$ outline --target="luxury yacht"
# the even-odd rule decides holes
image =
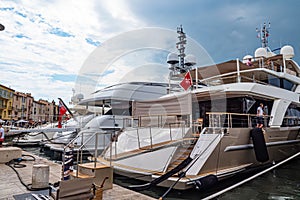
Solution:
[[[106,87],[93,93],[91,97],[81,100],[77,105],[85,106],[87,110],[94,111],[94,116],[84,123],[75,135],[68,132],[59,133],[56,137],[58,139],[53,142],[44,145],[46,150],[53,159],[61,159],[66,147],[72,146],[72,148],[76,153],[80,147],[87,155],[91,154],[88,152],[94,152],[95,145],[100,153],[110,142],[111,135],[117,130],[120,130],[129,125],[124,123],[125,122],[124,118],[132,115],[131,108],[132,110],[132,102],[136,100],[155,99],[166,94],[170,85],[166,83],[136,82],[130,82],[128,83],[122,83]],[[68,135],[73,137],[63,137],[64,134]],[[58,138],[61,133],[62,138]]]
[[[62,127],[58,129],[58,123],[50,123],[32,128],[17,130],[9,131],[16,134],[16,135],[12,141],[13,145],[20,146],[43,145],[51,144],[56,143],[62,144],[67,143],[76,136],[77,132],[80,128],[85,126],[91,119],[96,116],[92,113],[86,113],[82,115],[79,115],[72,113],[73,117],[63,122],[62,123]]]
[[[172,85],[168,94],[154,100],[132,101],[132,117],[127,119],[129,123],[135,121],[130,126],[118,131],[111,143],[96,160],[107,165],[112,165],[115,173],[149,182],[145,185],[137,186],[136,189],[146,189],[155,185],[174,188],[182,190],[198,187],[212,186],[220,181],[242,172],[262,166],[272,165],[300,152],[300,105],[299,101],[300,87],[300,69],[298,64],[293,60],[294,50],[292,46],[287,45],[282,47],[278,55],[271,51],[267,45],[268,30],[265,25],[261,31],[262,47],[256,49],[254,56],[245,56],[242,60],[236,59],[210,66],[195,67],[195,62],[187,62],[187,56],[179,49],[184,49],[185,35],[182,28],[178,28],[179,38],[178,47],[180,55],[169,54],[168,59],[170,74],[170,81],[182,79],[180,84],[187,91],[179,92],[172,92]],[[263,122],[258,122],[257,109],[263,103]]]

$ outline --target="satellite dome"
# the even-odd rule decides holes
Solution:
[[[84,97],[84,95],[82,94],[77,94],[76,97],[79,101],[83,99]]]
[[[71,101],[74,103],[77,103],[81,101],[84,97],[84,95],[82,94],[76,94],[75,96],[71,97]]]
[[[253,56],[249,55],[247,55],[243,57],[243,62],[245,65],[250,58],[252,62]]]
[[[177,64],[179,62],[178,55],[175,53],[169,53],[167,57],[167,63],[170,64]]]
[[[190,54],[186,56],[185,59],[185,65],[190,66],[192,66],[196,64],[196,57],[193,55]]]
[[[256,48],[255,54],[254,52],[255,58],[267,57],[268,53],[267,55],[267,51],[266,48],[261,47],[257,49]]]
[[[294,57],[294,48],[292,46],[288,45],[284,46],[283,46],[280,51],[280,55],[281,53],[285,59],[286,58],[290,59]]]

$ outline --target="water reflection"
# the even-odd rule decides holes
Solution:
[[[241,199],[246,200],[264,200],[268,199],[281,200],[300,199],[300,174],[298,171],[300,168],[300,157],[288,162],[276,169],[260,176],[255,179],[248,182],[240,186],[221,195],[214,199],[223,200]],[[163,199],[168,200],[180,200],[184,199],[189,200],[197,200],[214,193],[211,191],[203,191],[193,190],[183,191],[173,190]],[[163,195],[167,190],[167,188],[156,187],[149,190],[141,192],[157,199]],[[130,185],[141,184],[140,181],[131,180],[125,177],[119,176],[115,176],[115,183],[126,187],[126,186]],[[236,180],[224,183],[228,186],[227,187],[236,182]],[[239,178],[245,178],[245,176],[239,176]]]

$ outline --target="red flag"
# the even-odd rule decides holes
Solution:
[[[67,112],[67,110],[61,101],[59,101],[59,109],[58,124],[58,128],[62,128],[62,123],[61,125],[62,120],[62,116]]]
[[[180,82],[180,86],[185,90],[188,90],[192,85],[192,81],[191,77],[190,72],[187,72],[184,77],[184,79]]]

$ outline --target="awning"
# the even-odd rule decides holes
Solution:
[[[186,93],[182,94],[181,92],[181,94],[160,98],[156,100],[148,101],[134,101],[132,107],[132,114],[134,117],[143,116],[147,116],[164,115],[162,116],[171,115],[187,115],[192,113],[192,102],[191,93]]]
[[[235,60],[232,60],[218,64],[204,67],[199,67],[198,70],[198,79],[204,79],[219,75],[237,71],[237,61]],[[250,66],[248,66],[240,61],[239,60],[240,71],[245,70],[252,69],[256,67]],[[191,75],[194,80],[196,76],[195,74],[197,69],[193,69],[192,71],[191,69]]]

